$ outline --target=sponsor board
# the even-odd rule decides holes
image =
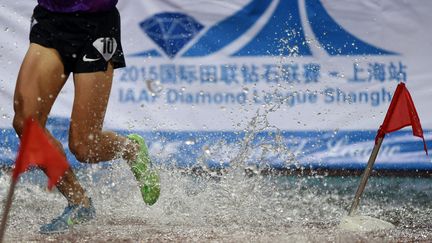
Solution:
[[[289,168],[293,166],[336,169],[347,168],[359,168],[365,165],[373,145],[375,133],[382,121],[398,82],[406,82],[415,102],[425,133],[426,141],[431,148],[432,115],[429,108],[432,72],[427,58],[432,52],[430,41],[432,36],[424,31],[431,20],[427,10],[432,8],[432,4],[426,1],[421,4],[386,0],[378,3],[373,1],[275,0],[243,0],[225,1],[159,0],[141,1],[123,0],[118,6],[122,16],[122,43],[128,67],[116,71],[105,127],[126,133],[131,130],[144,134],[149,141],[152,154],[158,161],[180,166],[222,166],[238,164]],[[424,155],[421,140],[410,135],[410,130],[406,129],[386,137],[377,162],[377,168],[392,169],[430,169],[430,159]],[[32,3],[14,3],[10,1],[2,14],[7,29],[0,39],[1,43],[7,50],[0,59],[4,66],[18,67],[27,45],[26,34],[29,27],[23,24],[30,16]],[[2,68],[1,72],[2,135],[8,142],[1,146],[3,161],[11,161],[16,150],[17,140],[10,126],[13,113],[10,107],[12,96],[17,68]],[[66,148],[66,135],[73,91],[72,85],[68,82],[52,112],[53,118],[49,126],[60,136]],[[21,15],[14,12],[19,8],[23,10]]]

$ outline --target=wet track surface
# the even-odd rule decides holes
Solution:
[[[77,172],[94,203],[97,211],[97,218],[83,225],[77,226],[67,233],[47,236],[37,233],[40,225],[49,221],[60,214],[67,203],[57,191],[47,192],[45,175],[38,171],[31,171],[23,176],[18,185],[4,242],[52,241],[75,242],[104,242],[108,241],[137,242],[169,242],[173,241],[202,242],[332,242],[432,241],[432,235],[430,219],[432,214],[432,187],[430,178],[396,177],[371,177],[360,204],[359,214],[374,217],[390,222],[396,226],[394,229],[370,232],[352,232],[339,229],[338,224],[349,208],[360,178],[355,176],[337,177],[313,176],[248,176],[241,170],[232,170],[222,174],[206,173],[199,175],[187,173],[173,169],[161,169],[162,193],[158,202],[153,206],[147,206],[143,203],[131,173],[125,163],[115,163],[110,167],[92,166]],[[1,203],[4,204],[10,177],[3,173],[0,177],[0,185]]]

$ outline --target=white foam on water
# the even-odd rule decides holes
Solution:
[[[51,236],[39,235],[38,230],[40,225],[48,222],[54,217],[58,216],[66,205],[66,201],[56,190],[46,191],[46,177],[39,171],[33,171],[25,174],[18,184],[7,230],[5,242],[42,241],[64,241],[68,242],[87,241],[156,241],[160,242],[181,241],[212,242],[318,242],[323,241],[336,242],[359,241],[394,241],[425,240],[432,239],[431,227],[428,216],[432,211],[424,202],[429,200],[430,191],[421,189],[428,184],[427,180],[416,180],[388,178],[382,180],[392,182],[374,184],[374,177],[370,181],[371,187],[367,188],[359,211],[372,217],[362,217],[363,231],[348,231],[339,227],[340,220],[346,213],[346,207],[350,205],[354,193],[357,186],[358,178],[327,177],[267,176],[248,176],[241,170],[230,170],[222,174],[205,173],[198,175],[177,170],[161,168],[162,190],[160,199],[154,206],[148,206],[144,204],[133,176],[128,166],[120,161],[107,168],[93,166],[77,171],[80,180],[93,200],[97,211],[97,218],[64,234]],[[373,216],[396,224],[396,228],[369,232],[364,229],[378,228],[377,221],[371,221]],[[3,204],[11,176],[3,175],[0,178],[0,200]],[[396,198],[379,192],[388,192],[397,185],[407,193]],[[350,222],[359,224],[355,217]]]
[[[386,230],[395,228],[395,226],[389,222],[382,220],[373,217],[360,215],[355,215],[357,216],[344,216],[341,220],[339,227],[340,228],[344,230],[355,231],[369,231]]]
[[[38,233],[38,228],[60,214],[66,205],[66,200],[55,190],[51,192],[46,190],[46,176],[37,170],[26,173],[18,184],[6,234],[6,242],[41,241],[84,242],[129,241],[133,242],[144,241],[170,242],[174,241],[201,242],[313,242],[387,241],[422,240],[432,239],[431,227],[427,213],[432,213],[432,209],[426,205],[432,195],[429,182],[398,179],[384,179],[385,183],[374,183],[375,178],[371,178],[359,209],[362,213],[385,219],[396,224],[395,231],[387,230],[370,232],[366,231],[346,231],[338,227],[340,220],[346,213],[346,207],[351,203],[359,179],[355,177],[297,176],[261,176],[258,168],[250,168],[256,174],[252,176],[244,170],[249,160],[265,165],[265,161],[256,161],[270,153],[282,155],[286,164],[296,164],[295,158],[290,150],[278,138],[280,131],[269,123],[267,117],[270,112],[279,109],[278,104],[258,112],[247,126],[245,138],[238,151],[231,152],[228,157],[231,167],[220,173],[211,170],[198,161],[202,167],[202,173],[180,170],[174,166],[176,161],[164,161],[160,168],[161,176],[161,197],[155,205],[147,206],[143,202],[135,180],[129,168],[124,161],[114,161],[107,166],[91,165],[77,171],[78,178],[93,200],[97,213],[97,218],[83,225],[76,226],[69,232],[61,235],[47,236]],[[252,143],[258,133],[269,129],[273,130],[273,143]],[[0,175],[0,200],[3,204],[10,180],[10,175]],[[213,147],[209,147],[208,151],[218,151],[225,144],[217,144]],[[406,192],[400,195],[400,191]]]

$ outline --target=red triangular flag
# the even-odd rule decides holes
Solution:
[[[51,189],[60,179],[64,175],[65,171],[69,168],[69,164],[63,154],[54,146],[38,123],[33,119],[29,118],[26,121],[23,133],[21,138],[21,142],[13,173],[13,180],[16,181],[21,173],[25,172],[30,166],[37,166],[43,170],[48,177],[48,188]]]
[[[423,132],[418,114],[411,96],[404,83],[399,83],[396,90],[394,94],[385,118],[383,123],[380,127],[377,134],[376,139],[383,138],[385,134],[393,132],[407,126],[412,125],[413,135],[422,138],[424,143],[424,149],[427,155],[428,153],[426,143],[423,134]]]

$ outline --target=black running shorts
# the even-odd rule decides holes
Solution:
[[[30,35],[30,42],[42,45],[43,46],[56,49],[60,55],[64,65],[64,69],[65,74],[74,73],[88,73],[102,71],[107,71],[108,63],[110,61],[114,68],[120,68],[125,66],[125,61],[121,45],[120,36],[120,16],[118,10],[114,9],[110,11],[94,13],[57,13],[49,11],[40,6],[36,6],[33,13]]]

